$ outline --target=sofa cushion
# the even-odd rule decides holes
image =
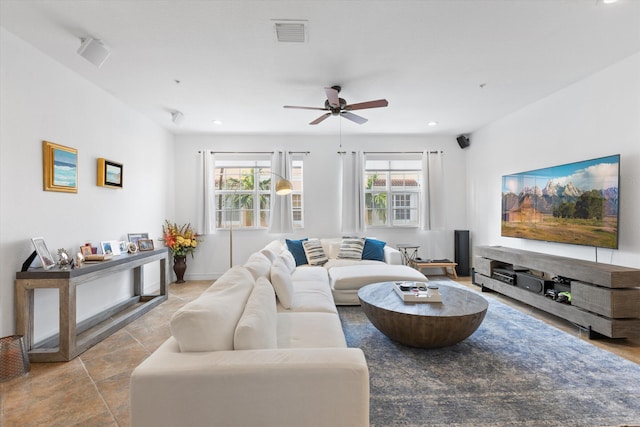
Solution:
[[[250,280],[239,280],[231,286],[220,286],[214,291],[204,293],[195,300],[185,305],[173,315],[170,321],[170,329],[173,336],[177,341],[181,352],[192,352],[230,350],[234,349],[234,336],[237,324],[244,310],[247,301],[253,289],[254,282],[249,272],[247,271]]]
[[[296,265],[303,265],[307,264],[307,261],[302,242],[308,240],[307,238],[299,240],[294,240],[286,239],[286,244],[288,249],[292,254],[296,262]]]
[[[279,256],[287,267],[289,269],[290,273],[293,273],[296,269],[296,264],[295,260],[293,256],[287,249],[283,249],[279,255]]]
[[[247,301],[245,308],[236,328],[234,338],[234,349],[239,350],[264,349],[277,348],[277,321],[276,300],[274,290],[270,282],[264,277],[259,277]]]
[[[280,240],[275,239],[277,240],[273,240],[266,245],[263,249],[272,251],[273,253],[278,254],[280,253],[285,246],[283,242]]]
[[[308,264],[313,266],[324,265],[328,260],[320,240],[316,239],[312,239],[303,242],[303,246],[308,263]]]
[[[387,242],[369,238],[365,239],[364,247],[362,253],[362,260],[369,260],[384,261],[384,248]]]
[[[252,275],[256,280],[260,277],[265,277],[269,278],[270,274],[271,262],[264,254],[260,252],[255,253],[251,254],[244,266]]]
[[[285,264],[279,259],[271,266],[271,282],[280,303],[285,309],[290,309],[292,305],[294,297],[293,282],[292,284],[291,274]]]
[[[336,267],[340,267],[356,265],[382,265],[386,264],[385,262],[369,260],[364,260],[342,259],[330,259],[323,267],[327,270]]]
[[[251,284],[252,287],[255,281],[250,271],[243,266],[235,266],[227,271],[202,293],[204,294],[220,292],[223,289],[233,287],[239,282],[247,282]]]
[[[330,288],[309,287],[295,288],[295,299],[289,312],[304,312],[327,313],[337,313],[337,309]],[[285,311],[281,309],[277,311]]]
[[[322,283],[325,287],[329,288],[329,277],[327,271],[325,267],[315,266],[302,266],[297,268],[292,274],[292,281],[295,283],[301,283],[303,284],[310,281]],[[336,261],[334,260],[330,260],[329,262]]]
[[[264,248],[259,252],[261,253],[272,263],[277,259],[278,255],[274,250],[266,248]]]
[[[338,314],[328,313],[296,313],[282,312],[277,314],[278,348],[321,348],[334,347],[343,348],[347,346]]]
[[[362,253],[364,246],[364,238],[354,237],[344,237],[342,240],[337,258],[340,259],[354,259],[358,260],[362,259]]]
[[[331,284],[331,288],[337,290],[356,290],[367,284],[391,281],[419,281],[424,282],[427,280],[425,276],[416,270],[410,267],[401,265],[392,265],[379,263],[375,265],[358,265],[330,268],[329,273]]]
[[[342,240],[341,238],[322,238],[321,241],[324,250],[326,254],[329,259],[333,259],[337,258]]]

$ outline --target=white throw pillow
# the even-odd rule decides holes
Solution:
[[[269,281],[264,277],[257,278],[257,280],[253,290],[248,300],[242,315],[235,330],[234,343],[235,350],[268,349],[277,348],[277,320],[276,299],[273,287]]]
[[[268,258],[271,263],[272,263],[277,259],[278,255],[278,254],[271,249],[263,248],[260,252]]]
[[[364,246],[365,238],[353,237],[343,237],[337,259],[355,259],[359,260],[362,259],[362,254]]]
[[[195,300],[187,304],[173,315],[170,321],[170,327],[172,335],[178,342],[181,352],[188,352],[234,350],[234,336],[237,324],[244,310],[247,301],[253,289],[253,281],[239,281],[234,287],[222,288],[217,292],[209,292],[202,295]]]
[[[293,285],[291,277],[291,274],[285,264],[279,259],[271,266],[271,282],[280,303],[284,308],[289,309],[291,308],[293,301]]]
[[[324,265],[328,260],[320,240],[316,239],[312,239],[302,242],[303,246],[309,265],[313,265],[318,266]]]
[[[283,249],[280,254],[281,259],[289,270],[290,274],[294,272],[296,268],[296,264],[295,259],[291,253],[287,249]]]
[[[270,272],[271,262],[263,253],[257,252],[252,254],[244,265],[245,268],[250,271],[255,280],[261,277],[268,277]]]

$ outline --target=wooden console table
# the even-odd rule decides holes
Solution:
[[[115,256],[109,260],[96,263],[87,263],[77,268],[64,270],[57,267],[49,270],[38,268],[16,273],[16,334],[23,335],[31,362],[48,362],[67,361],[72,359],[167,299],[167,286],[168,248],[154,250]],[[76,286],[125,270],[133,270],[134,295],[127,300],[77,324],[76,319]],[[57,289],[59,294],[59,335],[34,345],[34,290],[46,288]],[[160,268],[160,288],[158,295],[143,295],[144,284],[143,265],[159,260]]]
[[[440,268],[444,271],[445,275],[456,279],[458,278],[456,270],[457,263],[453,262],[446,262],[420,261],[413,259],[415,260],[410,260],[409,265],[420,272],[424,268]]]

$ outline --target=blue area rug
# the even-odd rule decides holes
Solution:
[[[415,349],[392,341],[376,329],[368,320],[359,306],[342,306],[338,308],[349,347],[363,348],[370,371],[370,422],[372,427],[409,426],[640,426],[640,366],[561,331],[489,297],[489,307],[485,320],[474,334],[461,343],[443,349]],[[455,282],[443,280],[437,282],[451,284]]]

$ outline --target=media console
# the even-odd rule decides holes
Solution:
[[[631,268],[593,262],[499,246],[481,246],[475,248],[475,269],[474,282],[484,288],[490,289],[567,320],[588,329],[592,338],[598,334],[612,338],[623,338],[640,337],[640,269]],[[541,294],[492,277],[495,271],[501,272],[515,266],[519,268],[524,267],[547,277],[560,276],[568,279],[572,296],[571,305],[559,303]]]

